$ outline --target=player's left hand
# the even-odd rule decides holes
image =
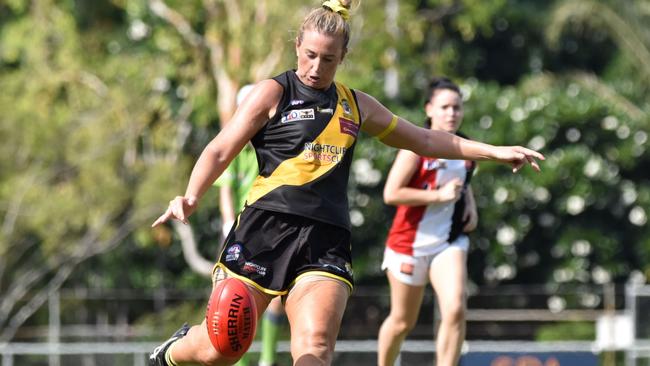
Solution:
[[[478,222],[478,214],[475,205],[468,200],[467,204],[466,204],[462,219],[464,223],[463,232],[466,233],[470,232],[476,229]]]
[[[544,155],[534,150],[519,146],[499,146],[495,147],[494,158],[497,161],[511,165],[513,173],[518,172],[525,164],[530,164],[534,170],[539,172],[541,170],[537,160],[545,160]]]

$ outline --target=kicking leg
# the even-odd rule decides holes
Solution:
[[[228,358],[218,353],[210,341],[205,320],[199,325],[193,326],[187,330],[182,329],[160,347],[156,349],[150,358],[150,363],[160,366],[210,365],[210,366],[233,365],[239,359]],[[255,299],[258,317],[263,313],[271,299],[271,296],[249,286],[249,290]],[[178,333],[179,337],[175,337]]]

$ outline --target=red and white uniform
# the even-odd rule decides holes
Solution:
[[[398,253],[416,257],[435,254],[458,239],[462,236],[467,240],[462,231],[463,225],[462,219],[465,203],[465,188],[459,201],[443,204],[436,204],[421,206],[398,206],[387,240],[387,247]],[[475,162],[462,160],[452,160],[421,157],[419,167],[409,182],[408,187],[423,189],[436,189],[441,186],[456,178],[464,182],[466,188],[469,183],[473,171],[475,167]]]

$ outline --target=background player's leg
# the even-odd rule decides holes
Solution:
[[[380,327],[378,343],[378,365],[383,366],[393,365],[399,353],[403,341],[414,326],[417,320],[424,293],[425,286],[415,286],[404,284],[392,275],[391,271],[387,269],[386,273],[389,281],[390,289],[390,301],[391,305],[389,314]]]
[[[260,327],[262,345],[259,363],[259,366],[272,366],[276,363],[277,346],[279,335],[284,314],[284,307],[282,304],[280,297],[275,297],[271,302],[267,308],[265,313],[261,321],[261,329]]]
[[[453,366],[457,365],[465,335],[465,327],[466,297],[465,291],[466,273],[466,252],[461,249],[452,247],[443,251],[433,259],[430,270],[430,279],[436,295],[441,318],[436,344],[436,366]]]

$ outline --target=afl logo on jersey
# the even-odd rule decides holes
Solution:
[[[345,114],[348,115],[352,115],[352,110],[347,100],[342,98],[341,105]]]
[[[242,251],[242,247],[239,243],[235,243],[227,249],[226,261],[229,262],[238,260]]]
[[[291,100],[290,103],[291,106],[295,106],[304,104],[304,100]]]
[[[293,110],[286,112],[282,113],[281,123],[286,123],[294,121],[309,120],[315,120],[315,115],[313,107],[312,109],[301,109]]]

